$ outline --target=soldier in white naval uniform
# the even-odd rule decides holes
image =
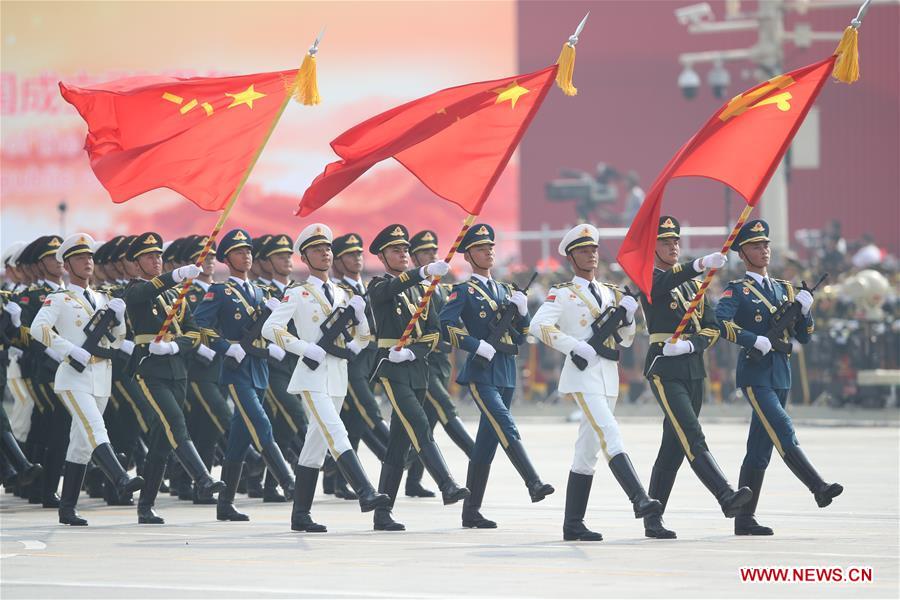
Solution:
[[[298,461],[291,522],[292,531],[325,532],[326,526],[313,522],[310,511],[318,476],[327,452],[330,452],[342,474],[357,494],[362,511],[366,512],[391,504],[388,496],[377,493],[366,475],[352,446],[339,412],[348,390],[347,360],[327,353],[317,342],[323,335],[321,325],[335,309],[353,310],[358,324],[347,347],[356,354],[367,345],[370,339],[369,325],[365,314],[366,300],[330,282],[328,276],[333,260],[331,245],[333,237],[330,228],[322,224],[311,224],[299,234],[294,248],[309,269],[310,275],[306,282],[286,290],[283,302],[275,308],[263,327],[263,337],[300,357],[287,388],[288,392],[300,395],[309,414],[309,427]],[[318,367],[312,370],[302,359],[317,361]],[[297,332],[296,337],[287,330],[292,320]]]
[[[638,306],[637,299],[622,293],[616,286],[596,281],[599,232],[593,225],[578,225],[564,236],[559,246],[559,253],[567,258],[575,273],[574,280],[551,287],[544,303],[532,318],[531,332],[547,345],[565,354],[565,362],[559,379],[558,392],[572,396],[583,413],[575,446],[575,454],[568,481],[563,533],[565,540],[601,541],[602,535],[587,528],[583,522],[597,460],[602,450],[612,472],[632,503],[636,518],[661,512],[663,506],[657,501],[648,497],[624,449],[618,425],[613,414],[619,391],[618,352],[615,338],[609,337],[600,354],[587,342],[593,335],[592,324],[602,313],[620,306],[625,310],[625,322],[617,329],[618,346],[630,347],[635,334],[634,316]],[[587,366],[583,371],[573,362],[572,354],[587,360]]]
[[[117,322],[111,329],[116,341],[110,345],[117,348],[125,337],[125,303],[120,299],[110,299],[106,294],[90,289],[89,283],[93,270],[93,240],[88,234],[78,233],[63,241],[56,252],[56,259],[62,262],[70,278],[70,285],[48,295],[33,321],[30,335],[65,358],[55,373],[54,390],[71,415],[72,421],[59,508],[59,523],[82,526],[88,523],[76,513],[76,505],[88,462],[93,459],[117,490],[119,496],[141,489],[143,478],[130,477],[120,464],[110,443],[102,416],[111,392],[112,365],[109,359],[93,356],[82,346],[88,337],[83,329],[98,310],[113,310]],[[81,373],[71,365],[76,362],[83,366]],[[110,346],[107,339],[101,345]]]

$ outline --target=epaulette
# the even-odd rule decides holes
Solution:
[[[794,287],[792,283],[789,281],[783,279],[773,278],[772,277],[773,280],[786,286]]]
[[[357,294],[356,290],[353,289],[350,285],[343,281],[341,281],[336,283],[337,287],[339,287],[343,289],[347,292],[351,294],[351,297]]]
[[[615,291],[622,293],[624,293],[624,291],[621,287],[616,284],[605,282],[601,282],[601,285],[603,285]]]
[[[745,279],[738,279],[728,282],[728,286],[729,285],[733,284],[738,285],[742,284]]]
[[[563,282],[556,284],[552,285],[552,288],[558,289],[562,289],[575,286],[575,283],[572,281],[565,281],[567,282]]]

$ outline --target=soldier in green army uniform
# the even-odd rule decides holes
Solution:
[[[375,373],[384,388],[393,408],[389,440],[379,483],[379,492],[388,494],[394,504],[410,446],[414,449],[430,474],[438,484],[445,506],[469,497],[469,490],[455,482],[433,437],[424,407],[429,375],[427,358],[440,341],[439,315],[429,303],[417,322],[405,346],[397,350],[398,343],[425,292],[419,283],[427,278],[446,275],[450,265],[444,261],[437,261],[420,268],[410,268],[408,229],[401,225],[393,224],[382,230],[370,244],[369,252],[379,257],[386,271],[385,275],[374,278],[369,287],[369,302],[374,313],[378,341],[379,355]],[[377,530],[405,531],[405,525],[394,521],[389,507],[376,509],[373,527]]]
[[[644,373],[650,382],[651,389],[664,413],[663,434],[660,449],[652,471],[648,495],[660,501],[665,509],[677,472],[685,457],[699,479],[716,498],[726,518],[734,518],[740,507],[752,499],[750,488],[742,487],[736,491],[731,487],[709,450],[698,419],[703,400],[705,372],[702,353],[719,338],[718,323],[708,298],[704,298],[679,339],[672,344],[671,339],[700,285],[694,278],[707,269],[719,269],[727,263],[727,256],[719,252],[679,264],[680,246],[680,225],[674,217],[664,215],[659,221],[651,295],[652,304],[645,295],[641,297],[650,339]],[[644,518],[645,536],[653,538],[675,538],[677,534],[664,526],[661,513]]]
[[[425,410],[432,430],[439,421],[448,436],[470,459],[476,443],[467,431],[458,415],[447,388],[451,373],[450,354],[453,348],[448,340],[442,339],[428,358],[429,378],[426,394]],[[422,267],[437,260],[438,240],[436,233],[431,230],[422,230],[410,238],[410,254],[416,267]],[[414,461],[408,470],[405,488],[406,495],[412,497],[433,497],[434,493],[424,488],[421,483],[424,468],[421,461]],[[431,303],[438,315],[446,303],[452,284],[440,283],[434,291]],[[429,282],[424,280],[420,285],[427,290]]]
[[[208,346],[201,343],[199,330],[188,307],[184,305],[179,309],[161,340],[157,342],[156,337],[179,293],[175,287],[185,279],[192,279],[202,272],[196,265],[183,266],[171,272],[162,273],[162,239],[156,232],[147,232],[138,236],[128,248],[126,258],[136,263],[141,276],[130,283],[125,292],[128,316],[133,329],[135,348],[130,362],[139,386],[156,414],[150,428],[149,456],[144,471],[145,483],[138,502],[138,522],[142,524],[161,524],[165,521],[154,512],[153,507],[165,470],[166,462],[172,450],[185,470],[198,487],[201,494],[219,492],[225,484],[212,478],[197,452],[188,432],[182,407],[186,399],[188,354],[196,354],[211,359],[214,355]]]
[[[273,425],[273,432],[278,445],[283,449],[288,464],[296,464],[307,433],[308,421],[301,399],[295,394],[289,393],[287,389],[298,360],[296,355],[289,353],[280,361],[269,360],[269,385],[266,391],[266,402]],[[259,262],[263,273],[270,274],[269,284],[263,286],[263,290],[272,298],[283,300],[286,290],[296,284],[291,278],[292,270],[293,239],[285,234],[274,234],[268,236],[260,247],[254,263]],[[277,491],[277,483],[272,473],[267,470],[264,485],[263,502],[284,502],[288,499]],[[293,323],[287,329],[293,334]]]

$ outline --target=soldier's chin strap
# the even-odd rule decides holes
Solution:
[[[579,264],[577,259],[572,252],[567,252],[567,256],[571,259],[576,269],[576,270],[587,273],[591,273],[596,274],[596,267],[591,269],[584,268]]]
[[[485,271],[490,271],[490,269],[486,267],[481,266],[474,258],[474,257],[470,252],[469,250],[465,250],[465,255],[468,259],[474,265],[478,268]]]
[[[656,258],[660,260],[663,263],[671,267],[677,264],[677,260],[671,263],[664,259],[659,255],[657,251],[654,251]]]
[[[743,250],[744,249],[739,249],[739,256],[753,267],[756,269],[764,269],[765,267],[755,264]]]

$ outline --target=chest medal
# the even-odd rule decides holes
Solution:
[[[754,319],[757,323],[762,322],[763,318],[761,314],[756,314],[754,318]]]

